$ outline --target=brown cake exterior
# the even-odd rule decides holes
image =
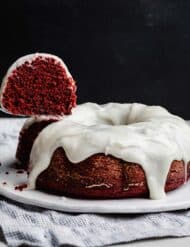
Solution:
[[[57,121],[55,120],[57,119],[50,119],[48,120],[35,122],[26,129],[22,129],[20,132],[19,137],[19,143],[17,147],[16,155],[16,159],[19,161],[18,164],[18,168],[23,168],[27,169],[29,160],[30,154],[34,141],[42,129],[44,128],[53,122]]]
[[[142,197],[149,197],[149,192],[145,174],[142,168],[139,164],[130,163],[114,157],[110,155],[96,154],[81,162],[76,164],[71,163],[66,156],[65,151],[61,148],[56,149],[52,157],[49,167],[38,176],[36,183],[36,188],[40,190],[46,191],[49,193],[53,193],[75,197],[88,198],[119,198]],[[38,135],[40,131],[55,120],[36,122],[28,128],[21,131],[16,155],[23,165],[27,169],[29,161],[29,157],[32,146],[35,139]],[[185,181],[185,166],[183,161],[178,161],[174,160],[171,165],[165,186],[165,191],[167,192],[175,189],[181,186]],[[190,165],[188,165],[188,169],[187,173],[189,179],[190,176]]]
[[[99,154],[94,155],[79,163],[73,164],[68,160],[62,148],[58,148],[53,155],[50,165],[46,170],[39,175],[36,185],[38,189],[63,195],[86,198],[118,198],[141,197],[148,197],[149,193],[144,172],[140,165],[122,161],[119,159],[109,155]],[[170,191],[175,189],[182,185],[185,181],[185,174],[184,163],[181,161],[173,161],[166,182],[165,191]]]

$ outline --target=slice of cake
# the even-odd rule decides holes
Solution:
[[[61,59],[53,55],[42,53],[35,53],[19,58],[9,69],[3,80],[0,92],[0,100],[2,109],[10,114],[19,115],[59,115],[70,114],[71,110],[76,104],[76,85],[67,67]]]

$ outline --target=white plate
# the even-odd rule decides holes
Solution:
[[[190,182],[175,191],[167,193],[167,197],[161,200],[139,199],[122,199],[96,200],[76,199],[60,196],[51,195],[49,194],[34,190],[22,190],[24,191],[15,190],[15,186],[25,183],[27,181],[27,177],[26,173],[19,174],[11,165],[14,161],[14,156],[17,143],[16,139],[18,134],[18,131],[23,122],[23,119],[16,119],[12,120],[6,119],[0,119],[0,161],[2,164],[0,167],[0,194],[13,200],[27,204],[68,212],[77,212],[100,213],[141,213],[156,212],[186,209],[190,207]],[[7,171],[10,174],[6,174]],[[6,184],[2,183],[6,182]]]

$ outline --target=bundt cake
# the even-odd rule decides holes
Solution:
[[[76,104],[76,89],[75,82],[72,77],[63,61],[56,56],[43,53],[35,53],[19,58],[9,69],[3,80],[0,92],[0,100],[2,109],[7,112],[16,115],[25,115],[29,116],[36,115],[59,115],[70,114],[71,110]]]
[[[24,168],[28,169],[29,174],[28,189],[34,189],[35,188],[52,193],[56,193],[63,195],[86,198],[118,198],[141,197],[149,197],[153,199],[159,199],[165,197],[165,192],[173,190],[185,183],[190,176],[190,167],[189,163],[190,157],[190,128],[184,120],[170,113],[164,108],[157,106],[148,106],[136,103],[130,104],[109,103],[104,105],[100,105],[92,103],[87,103],[76,106],[72,110],[72,115],[64,116],[58,120],[49,118],[31,118],[27,120],[21,131],[16,156]]]
[[[10,114],[32,116],[26,122],[21,130],[16,154],[19,168],[27,169],[29,174],[28,183],[28,188],[41,190],[62,195],[86,198],[114,198],[147,197],[154,199],[164,198],[166,192],[176,189],[186,182],[190,176],[190,128],[184,120],[170,113],[164,108],[157,106],[148,106],[136,103],[130,104],[109,103],[104,105],[100,105],[93,103],[87,103],[76,106],[76,85],[64,62],[56,56],[43,53],[36,53],[19,58],[10,68],[4,78],[0,92],[0,100],[1,108]]]

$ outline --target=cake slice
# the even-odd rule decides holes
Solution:
[[[3,80],[0,92],[0,100],[2,109],[7,112],[14,115],[24,115],[28,116],[37,115],[63,115],[70,114],[72,109],[76,104],[76,85],[67,67],[59,57],[50,54],[40,53],[35,53],[20,58],[16,61],[13,64],[9,69]]]

